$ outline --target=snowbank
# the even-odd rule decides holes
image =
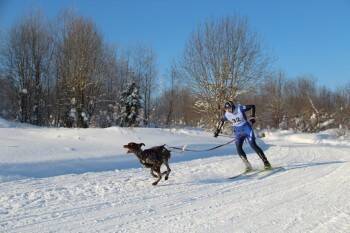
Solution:
[[[330,129],[328,130],[322,131],[318,133],[297,133],[293,131],[289,130],[271,131],[266,131],[265,134],[267,139],[274,140],[284,140],[296,143],[315,144],[339,145],[350,145],[350,132],[344,132],[338,129]]]
[[[16,123],[13,123],[6,120],[0,117],[0,128],[11,128],[16,126]]]
[[[35,126],[28,124],[16,122],[6,120],[0,117],[0,128],[36,128],[36,126]]]

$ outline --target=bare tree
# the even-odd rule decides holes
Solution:
[[[350,83],[338,88],[337,89],[334,93],[331,93],[332,102],[331,104],[332,108],[327,111],[333,113],[335,121],[335,122],[340,129],[350,129],[350,117],[349,119],[350,111]]]
[[[16,90],[12,82],[8,79],[0,75],[0,116],[4,117],[8,119],[15,119],[16,117],[17,106],[13,103],[17,103],[17,95]]]
[[[171,67],[168,75],[170,80],[170,86],[164,90],[162,94],[157,98],[156,111],[156,119],[153,120],[160,124],[168,127],[173,126],[198,126],[198,122],[200,122],[200,115],[196,112],[194,108],[195,102],[195,98],[192,92],[192,90],[181,82],[181,73],[179,73],[179,69],[176,63],[173,63]]]
[[[174,119],[174,115],[175,101],[178,100],[178,96],[176,94],[176,89],[178,86],[176,80],[177,82],[177,75],[175,65],[173,65],[170,72],[170,77],[171,81],[169,90],[166,92],[164,97],[165,97],[166,102],[165,107],[166,111],[166,119],[165,124],[169,127]]]
[[[263,111],[259,111],[259,120],[263,121],[265,126],[269,126],[274,128],[278,128],[283,119],[285,115],[285,108],[284,103],[283,88],[285,84],[285,75],[281,71],[276,73],[272,74],[266,78],[260,89],[262,102],[261,100],[260,104],[259,109]]]
[[[19,119],[23,122],[29,122],[38,125],[43,125],[46,119],[44,110],[48,103],[45,97],[46,90],[50,89],[49,77],[52,54],[52,38],[50,34],[48,25],[39,12],[25,17],[17,24],[10,29],[5,45],[2,50],[2,65],[5,71],[7,77],[13,84],[16,88],[18,102]]]
[[[217,120],[220,114],[220,107],[225,100],[235,100],[239,94],[246,91],[263,77],[267,63],[267,59],[262,52],[257,35],[249,30],[248,24],[246,19],[238,17],[226,17],[218,20],[210,20],[198,27],[189,40],[186,47],[183,59],[183,67],[184,73],[190,80],[197,99],[196,105],[198,110],[204,114],[207,125],[212,126]]]
[[[105,49],[101,35],[98,32],[95,25],[90,20],[70,14],[66,14],[63,18],[63,25],[58,38],[56,48],[57,88],[58,121],[63,121],[64,126],[88,127],[92,116],[94,113],[98,99],[102,91],[102,81],[106,76],[105,69],[107,65],[105,59]]]
[[[155,87],[155,83],[157,74],[156,65],[156,57],[155,53],[152,48],[144,46],[138,46],[133,50],[132,65],[133,69],[136,80],[135,80],[140,86],[140,92],[142,96],[143,102],[143,114],[144,124],[148,125],[150,116],[151,108],[152,108],[151,103],[152,92]]]

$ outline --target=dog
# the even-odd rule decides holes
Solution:
[[[153,147],[142,151],[141,147],[146,145],[143,143],[137,143],[131,142],[123,146],[124,148],[128,149],[127,153],[134,153],[137,157],[142,165],[143,165],[147,168],[151,168],[151,175],[156,178],[159,178],[154,182],[151,184],[156,186],[161,179],[163,174],[164,176],[165,174],[165,180],[168,180],[169,175],[171,171],[168,162],[171,156],[171,154],[169,150],[165,148],[165,145]],[[162,173],[160,169],[162,164],[163,164],[167,167],[167,171],[166,171]]]

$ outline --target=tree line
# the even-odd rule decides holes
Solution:
[[[318,86],[314,77],[304,76],[291,79],[281,71],[275,71],[270,68],[272,61],[266,53],[257,34],[251,30],[247,18],[234,16],[211,19],[196,27],[186,43],[182,56],[172,63],[167,74],[158,74],[156,53],[151,47],[139,45],[133,48],[117,47],[107,43],[92,20],[69,12],[64,12],[55,20],[47,20],[41,13],[35,12],[24,17],[1,35],[0,64],[0,114],[4,117],[41,126],[62,127],[74,127],[147,126],[169,127],[176,126],[190,126],[208,128],[213,128],[222,114],[222,104],[228,100],[243,104],[257,104],[257,126],[263,128],[273,128],[292,129],[311,132],[333,127],[350,128],[349,116],[350,110],[350,84],[335,90]]]
[[[155,64],[156,60],[155,54],[151,48],[144,46],[139,46],[131,49],[117,48],[105,42],[102,35],[92,20],[74,14],[70,12],[65,12],[55,21],[45,20],[45,16],[37,12],[26,16],[16,24],[11,27],[2,37],[2,43],[0,56],[1,72],[1,82],[2,106],[3,114],[23,122],[41,126],[83,127],[96,126],[103,127],[122,124],[121,114],[124,106],[120,106],[122,91],[126,89],[133,83],[138,86],[143,102],[139,123],[148,125],[151,107],[151,92],[154,87],[157,73]]]

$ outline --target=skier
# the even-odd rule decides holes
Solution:
[[[235,142],[237,151],[240,157],[243,161],[246,167],[245,173],[252,171],[252,167],[248,160],[246,155],[242,147],[245,139],[247,138],[250,145],[259,156],[263,162],[265,169],[271,169],[271,166],[265,155],[260,147],[256,144],[254,132],[251,125],[255,124],[255,105],[237,105],[236,107],[232,101],[229,101],[224,104],[225,113],[220,122],[214,134],[214,138],[218,136],[225,121],[229,121],[232,122],[233,130],[235,138]],[[248,122],[245,112],[251,110],[252,111],[251,117]]]

